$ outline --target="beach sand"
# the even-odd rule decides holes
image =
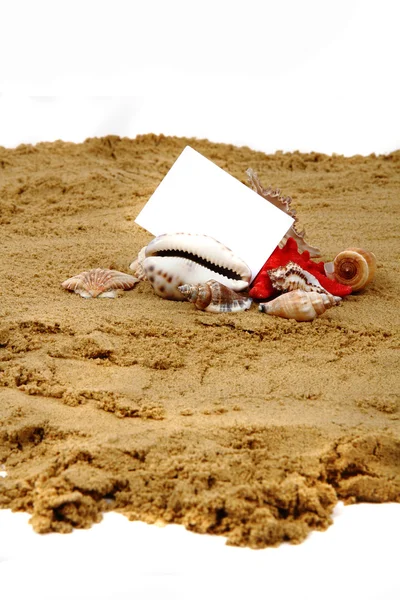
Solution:
[[[0,481],[0,507],[31,512],[31,524],[37,532],[67,532],[100,521],[104,511],[112,510],[149,523],[180,523],[192,531],[224,535],[230,544],[259,548],[287,541],[300,543],[312,529],[325,530],[331,523],[332,508],[338,502],[400,502],[400,423],[399,364],[400,326],[399,233],[400,151],[384,156],[350,157],[278,152],[273,155],[203,140],[144,135],[133,140],[111,136],[77,144],[58,142],[0,150],[1,285],[0,290],[0,461],[9,475]],[[129,272],[129,265],[152,236],[133,221],[187,143],[246,184],[245,170],[251,166],[264,186],[278,187],[292,198],[308,242],[320,248],[325,262],[350,245],[374,251],[379,265],[375,279],[364,291],[353,294],[312,322],[301,323],[259,313],[255,304],[247,313],[213,314],[199,311],[190,303],[164,300],[155,295],[148,281],[114,298],[84,299],[61,288],[62,280],[95,266]]]

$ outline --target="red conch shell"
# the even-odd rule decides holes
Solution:
[[[351,293],[352,289],[350,286],[344,285],[330,279],[325,274],[323,261],[317,262],[310,260],[310,253],[306,250],[300,254],[295,238],[289,237],[284,247],[282,248],[277,247],[268,259],[254,280],[249,295],[251,298],[261,300],[276,295],[276,291],[273,287],[267,271],[281,266],[285,266],[291,261],[297,264],[306,271],[312,274],[326,291],[333,295],[342,297]]]

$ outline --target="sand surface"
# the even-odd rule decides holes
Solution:
[[[67,532],[100,521],[103,511],[114,510],[140,521],[181,523],[195,531],[225,535],[231,544],[259,547],[303,540],[311,529],[327,529],[336,500],[377,502],[400,501],[400,437],[399,352],[400,332],[399,233],[400,151],[384,156],[330,157],[322,154],[278,153],[272,155],[206,141],[148,135],[130,139],[114,137],[91,139],[82,144],[58,142],[0,150],[0,220],[2,244],[0,266],[0,461],[9,475],[0,481],[0,507],[31,512],[34,530]],[[322,259],[330,260],[347,246],[359,246],[375,252],[378,262],[377,278],[363,292],[355,293],[311,323],[299,323],[259,313],[256,306],[246,313],[213,315],[196,310],[190,303],[160,300],[146,281],[113,299],[85,299],[61,289],[60,282],[88,268],[103,267],[124,271],[152,236],[134,223],[134,219],[187,143],[245,183],[249,166],[258,172],[262,184],[277,187],[292,198],[309,242],[322,250]]]

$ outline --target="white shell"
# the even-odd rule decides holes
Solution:
[[[193,285],[205,283],[212,278],[233,290],[240,291],[248,287],[251,277],[251,270],[245,262],[234,254],[231,250],[213,238],[205,235],[198,234],[177,233],[160,235],[150,242],[145,251],[145,258],[140,261],[145,275],[158,295],[165,298],[183,301],[184,297],[178,288],[183,284]],[[135,263],[136,271],[138,267]]]

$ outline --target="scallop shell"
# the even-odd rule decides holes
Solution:
[[[151,284],[156,294],[164,298],[183,301],[184,297],[178,288],[185,284],[194,285],[214,279],[233,290],[240,291],[248,287],[251,277],[251,270],[245,262],[234,254],[231,250],[210,236],[184,233],[161,235],[152,240],[146,248],[143,256],[132,264],[138,273],[138,266],[142,268],[146,277]]]
[[[275,268],[268,271],[268,275],[275,290],[282,292],[287,292],[299,289],[306,291],[315,291],[321,293],[328,293],[320,284],[317,278],[294,262],[290,261],[286,265]]]
[[[179,286],[179,290],[185,298],[194,304],[198,309],[214,313],[225,312],[237,312],[249,309],[252,303],[252,299],[237,293],[226,286],[215,280],[210,280],[202,284],[186,284]]]
[[[114,270],[96,268],[79,274],[68,279],[61,284],[66,290],[72,291],[86,298],[106,297],[113,298],[117,295],[117,290],[127,290],[132,289],[139,280],[131,275]]]
[[[342,298],[326,293],[321,293],[313,291],[309,292],[302,290],[295,290],[282,295],[275,299],[269,302],[259,304],[259,311],[272,315],[287,318],[292,318],[298,321],[310,321],[322,314],[329,308],[338,304]]]
[[[328,263],[324,266],[328,276],[332,276],[340,283],[351,286],[353,291],[358,291],[362,289],[372,281],[376,271],[376,258],[373,253],[360,248],[355,248],[351,247],[338,254],[332,263]]]

